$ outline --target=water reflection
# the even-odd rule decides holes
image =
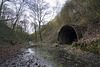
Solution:
[[[0,67],[54,67],[49,63],[47,62],[49,61],[46,61],[42,58],[36,55],[38,54],[35,52],[35,49],[27,48],[29,49],[22,49],[22,53],[17,55],[18,56],[14,56],[8,59],[0,65]]]

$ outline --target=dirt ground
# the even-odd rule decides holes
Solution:
[[[6,47],[0,47],[0,64],[4,59],[5,61],[7,57],[8,58],[13,55],[15,55],[19,53],[20,53],[20,49],[28,46],[28,44],[17,44],[12,46]]]

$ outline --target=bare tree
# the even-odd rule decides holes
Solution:
[[[45,19],[50,12],[48,9],[49,8],[49,4],[47,3],[43,0],[30,0],[28,1],[26,0],[26,2],[28,5],[30,9],[31,11],[32,9],[34,21],[38,23],[38,27],[40,38],[41,42],[42,41],[42,37],[41,32],[42,34],[41,27],[42,25],[45,20]]]
[[[35,37],[34,35],[35,38],[36,43],[37,41],[37,26],[38,28],[37,24],[33,23],[31,23],[32,27],[34,26],[35,33]]]
[[[9,0],[1,0],[1,3],[0,3],[0,21],[3,21],[3,20],[1,20],[2,19],[2,17],[4,17],[3,13],[4,14],[4,11],[3,8],[5,8],[4,5],[6,1],[9,1]],[[2,15],[3,15],[3,16]]]
[[[5,22],[6,20],[6,24],[8,22],[8,24],[12,24],[10,26],[14,31],[15,29],[15,28],[17,25],[19,21],[23,11],[22,11],[24,7],[23,8],[24,4],[24,1],[22,0],[3,0],[1,1],[0,10],[0,19],[1,17],[0,21],[1,21]],[[10,21],[8,21],[8,20],[9,20]]]
[[[5,1],[3,0],[2,0],[0,4],[0,18],[1,16],[3,5]]]
[[[16,10],[15,15],[15,19],[13,23],[13,27],[12,25],[13,30],[15,30],[15,28],[20,18],[20,15],[21,17],[23,10],[22,12],[23,6],[23,1],[19,1],[17,4],[16,0],[11,2],[15,5],[16,9],[14,10]],[[17,6],[18,5],[20,6]]]

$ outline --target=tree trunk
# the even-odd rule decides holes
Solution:
[[[1,13],[3,4],[3,0],[2,1],[0,5],[0,16],[1,18]]]
[[[41,22],[39,22],[39,32],[41,42],[42,40],[41,29],[40,31],[41,27]]]
[[[13,26],[13,30],[15,30],[16,23],[14,23]]]
[[[16,15],[17,16],[16,20],[13,25],[13,30],[15,30],[15,27],[19,18],[18,17],[20,16]]]
[[[15,23],[13,25],[13,30],[15,30],[16,22],[17,24],[18,19],[16,19]]]
[[[37,36],[36,25],[34,25],[35,27],[34,26],[35,30],[35,40],[37,43]]]

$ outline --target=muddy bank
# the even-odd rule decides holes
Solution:
[[[0,63],[5,60],[11,56],[16,55],[20,53],[21,48],[27,47],[29,45],[27,44],[15,44],[17,45],[6,47],[0,47]]]

